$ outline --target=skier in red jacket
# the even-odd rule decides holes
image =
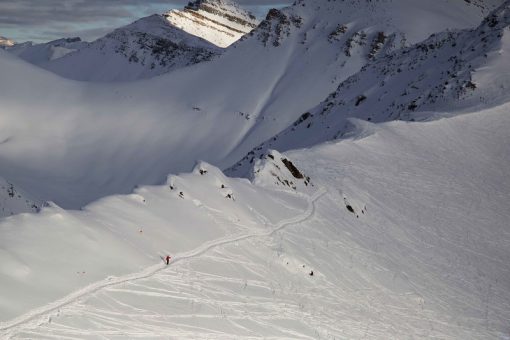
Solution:
[[[165,259],[166,261],[166,265],[169,265],[169,262],[171,258],[168,254]]]

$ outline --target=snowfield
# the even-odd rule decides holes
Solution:
[[[297,192],[284,184],[276,185],[272,174],[263,170],[275,163],[268,157],[261,163],[256,187],[244,180],[228,179],[207,163],[199,165],[193,174],[171,178],[166,186],[141,188],[131,195],[106,198],[79,212],[66,212],[57,208],[45,208],[39,215],[20,215],[2,221],[2,250],[8,260],[2,262],[2,291],[18,292],[2,298],[3,320],[27,311],[25,315],[0,325],[4,336],[14,338],[162,338],[320,338],[454,338],[458,339],[503,338],[509,334],[510,233],[507,227],[510,180],[507,174],[510,119],[507,106],[427,123],[360,124],[360,137],[287,154],[300,171],[310,177],[314,187],[301,184]],[[292,181],[293,177],[285,167],[275,176]],[[159,257],[169,253],[175,258],[168,268]],[[230,192],[236,201],[225,197]],[[67,241],[58,243],[54,236]]]
[[[107,35],[132,51],[156,58],[145,43],[165,37],[189,42],[178,46],[179,63],[170,73],[145,80],[147,70],[115,62],[112,53],[70,62],[81,50],[82,41],[65,39],[33,47],[31,57],[69,63],[79,71],[98,62],[110,71],[101,82],[82,82],[62,78],[0,48],[0,339],[510,339],[510,95],[510,0],[436,0],[340,1],[300,0],[282,10],[271,10],[259,26],[207,62],[197,64],[191,46],[215,52],[220,48],[192,35],[209,25],[225,26],[241,35],[255,25],[253,18],[228,0],[201,0],[188,4],[185,10],[145,18]],[[189,29],[167,28],[170,20],[178,20]],[[129,82],[112,82],[111,74],[137,80]],[[226,38],[210,32],[220,45],[231,43]]]

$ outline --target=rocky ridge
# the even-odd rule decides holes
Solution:
[[[236,3],[226,0],[199,0],[191,2],[182,10],[175,9],[167,12],[164,15],[171,24],[190,34],[203,38],[220,47],[224,48],[230,45],[255,28],[259,23],[255,16],[241,8]]]
[[[488,103],[496,105],[508,99],[507,91],[510,86],[510,78],[507,73],[498,71],[510,52],[510,0],[483,19],[480,26],[474,29],[441,32],[420,43],[400,49],[386,55],[382,55],[363,67],[360,71],[342,82],[323,102],[313,109],[304,113],[289,127],[252,150],[239,162],[228,171],[237,176],[244,174],[253,162],[264,156],[268,149],[287,150],[291,148],[308,147],[319,143],[344,137],[354,128],[358,128],[360,124],[356,120],[372,123],[379,123],[394,120],[417,121],[429,120],[439,117],[436,112],[467,109]]]

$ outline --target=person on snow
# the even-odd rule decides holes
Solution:
[[[168,254],[165,259],[166,263],[166,265],[169,265],[169,262],[171,258]]]

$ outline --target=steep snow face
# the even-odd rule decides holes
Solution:
[[[45,65],[48,62],[62,57],[85,47],[89,44],[84,42],[78,37],[73,38],[64,38],[41,44],[33,44],[30,42],[19,44],[17,44],[6,50],[11,53],[30,63],[41,66]]]
[[[360,70],[366,63],[399,49],[417,43],[432,34],[447,29],[473,28],[477,26],[484,17],[502,1],[488,1],[481,7],[462,0],[424,2],[416,0],[408,1],[311,1],[298,1],[295,5],[281,10],[271,10],[264,21],[241,42],[236,44],[237,49],[247,54],[251,52],[260,59],[269,60],[260,69],[267,69],[266,74],[275,74],[274,78],[259,87],[264,90],[263,95],[258,97],[258,105],[253,109],[246,108],[242,111],[251,118],[250,129],[237,149],[232,151],[230,161],[234,162],[248,152],[247,147],[261,137],[271,137],[291,124],[303,113],[324,99],[324,94],[332,92],[343,81]],[[262,45],[263,55],[257,55],[257,45]]]
[[[205,339],[264,338],[315,339],[398,339],[421,338],[460,339],[505,339],[509,333],[510,303],[510,234],[508,229],[510,181],[509,172],[510,115],[508,105],[481,112],[426,123],[398,122],[366,126],[364,138],[351,139],[285,154],[272,152],[255,167],[255,178],[263,187],[227,177],[208,164],[199,164],[192,175],[171,176],[165,186],[138,188],[133,195],[108,197],[79,212],[49,207],[37,215],[16,216],[0,222],[1,281],[0,312],[0,337],[9,339],[60,338],[184,338]],[[304,182],[296,190],[277,181],[271,173],[298,181],[280,159],[290,160],[299,173],[309,175],[316,191],[303,194]],[[164,265],[161,257],[172,255],[170,266]]]
[[[437,112],[449,112],[463,109],[471,111],[490,105],[497,105],[510,100],[508,92],[510,85],[509,65],[510,47],[510,1],[487,17],[477,29],[438,33],[420,43],[379,58],[345,81],[324,101],[317,107],[305,113],[284,131],[260,145],[247,155],[235,166],[231,169],[235,175],[245,174],[253,162],[269,148],[284,150],[300,147],[305,147],[344,136],[353,126],[348,119],[356,118],[371,122],[382,122],[392,120],[425,120],[440,116]]]
[[[171,25],[160,15],[152,15],[120,28],[100,39],[79,48],[75,53],[66,52],[64,57],[51,59],[47,62],[33,62],[36,64],[61,76],[75,80],[107,82],[114,81],[125,81],[151,77],[179,68],[209,60],[221,53],[221,49],[202,39],[191,35]],[[63,51],[54,51],[58,53]]]
[[[38,212],[42,205],[41,201],[31,198],[29,194],[25,193],[24,191],[14,184],[0,177],[0,218],[3,217],[10,216],[22,213],[31,212],[31,213]]]
[[[15,42],[13,40],[6,38],[2,36],[0,36],[0,48],[10,47],[15,45]]]
[[[191,34],[202,38],[220,47],[225,48],[238,40],[247,33],[251,31],[257,26],[259,22],[253,15],[239,7],[236,3],[229,0],[197,0],[189,3],[183,10],[174,9],[164,14],[167,20],[173,25]]]

